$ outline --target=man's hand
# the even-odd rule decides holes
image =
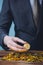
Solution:
[[[4,44],[8,46],[6,47],[8,47],[13,50],[19,52],[19,51],[23,52],[21,51],[26,51],[26,49],[22,46],[18,45],[17,42],[24,44],[26,43],[26,42],[22,40],[17,37],[15,37],[5,36],[4,39]]]

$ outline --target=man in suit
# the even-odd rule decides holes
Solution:
[[[31,46],[31,48],[29,49],[33,50],[31,49],[36,50],[43,50],[43,37],[42,39],[43,35],[43,1],[42,3],[43,0],[7,0],[3,0],[3,4],[1,13],[0,18],[0,45],[6,50],[8,50],[8,48],[12,49],[16,51],[23,50],[24,50],[26,49],[22,46],[21,45],[26,43],[24,42],[28,42]],[[14,25],[15,23],[15,37],[8,36],[9,31],[12,21],[13,20]],[[35,3],[33,2],[35,1]],[[36,5],[33,5],[34,4]]]

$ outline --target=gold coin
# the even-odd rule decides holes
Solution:
[[[25,47],[28,51],[30,48],[30,44],[29,43],[25,43],[24,45],[24,49]]]
[[[28,50],[25,49],[24,50],[20,50],[17,52],[26,52]]]

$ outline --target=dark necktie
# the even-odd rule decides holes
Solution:
[[[31,6],[32,6],[33,16],[35,22],[36,28],[38,24],[37,25],[38,17],[38,7],[37,0],[30,0]]]

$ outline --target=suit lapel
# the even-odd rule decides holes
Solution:
[[[37,31],[37,35],[38,35],[40,27],[41,21],[41,12],[42,4],[42,0],[38,0],[39,10],[39,14],[38,19],[39,23]]]
[[[33,22],[34,26],[37,31],[36,33],[36,37],[38,33],[39,32],[40,24],[41,23],[40,18],[41,18],[41,6],[42,6],[42,0],[37,0],[38,1],[38,7],[39,7],[39,16],[38,16],[38,21],[39,23],[38,23],[38,28],[36,28],[35,22],[34,23],[33,12],[32,12],[32,8],[30,2],[29,3],[30,4],[30,12],[31,12],[31,16],[32,16],[31,20],[32,19],[32,22]],[[30,0],[29,0],[30,1]]]

